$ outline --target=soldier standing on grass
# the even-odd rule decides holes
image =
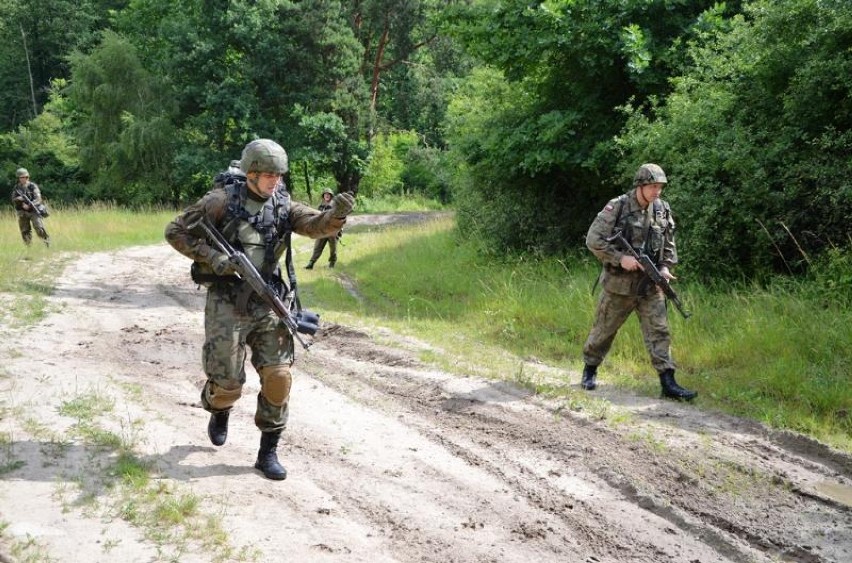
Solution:
[[[215,446],[223,446],[227,437],[229,412],[241,395],[245,379],[246,345],[251,349],[251,361],[260,376],[261,389],[257,397],[255,424],[261,432],[260,447],[255,465],[268,479],[285,480],[287,472],[278,459],[276,451],[280,436],[287,424],[291,377],[290,368],[294,360],[293,337],[279,319],[246,282],[237,276],[229,258],[209,244],[198,222],[204,218],[223,234],[233,247],[244,252],[267,282],[284,294],[289,290],[281,275],[280,257],[289,250],[291,232],[314,238],[326,236],[339,231],[353,207],[354,199],[349,193],[338,194],[332,201],[328,210],[322,212],[291,200],[281,178],[288,172],[288,158],[284,149],[273,140],[262,139],[249,142],[243,150],[240,167],[245,177],[210,191],[166,227],[165,237],[174,248],[195,261],[193,280],[208,286],[205,313],[205,340],[202,352],[202,361],[207,380],[201,393],[201,404],[211,415],[207,429],[209,438]]]
[[[320,238],[315,241],[313,253],[305,269],[312,269],[315,263],[321,256],[327,243],[330,249],[329,266],[331,269],[335,266],[337,258],[337,244],[340,231],[332,236]],[[325,188],[322,193],[322,200],[318,208],[321,212],[330,209],[333,193],[331,189]]]
[[[621,231],[634,249],[642,251],[652,259],[666,279],[675,280],[669,269],[678,263],[674,237],[675,225],[669,204],[659,198],[667,181],[664,171],[657,164],[643,164],[634,176],[634,190],[609,201],[593,222],[587,234],[586,245],[604,265],[601,280],[603,288],[597,307],[595,322],[583,349],[585,365],[581,382],[582,389],[591,390],[596,388],[597,368],[608,352],[619,329],[634,310],[639,318],[642,334],[654,368],[658,371],[664,397],[687,400],[692,400],[698,393],[680,387],[675,380],[675,365],[670,353],[671,338],[668,323],[665,295],[642,271],[639,262],[625,250],[609,239],[616,231]]]
[[[44,209],[40,190],[37,184],[29,180],[29,172],[24,168],[18,168],[16,172],[17,182],[12,193],[12,202],[16,210],[20,232],[24,243],[29,246],[32,240],[32,230],[34,229],[46,246],[50,247],[50,238],[45,228],[42,213],[38,209]]]

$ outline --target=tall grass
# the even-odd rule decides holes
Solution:
[[[553,259],[489,261],[482,258],[473,245],[456,241],[450,218],[422,225],[383,231],[348,234],[335,273],[352,279],[360,297],[347,296],[327,270],[315,270],[299,276],[309,306],[359,317],[366,322],[395,323],[466,359],[482,364],[495,361],[489,350],[502,349],[524,357],[533,357],[564,369],[566,381],[576,382],[582,363],[581,349],[591,327],[597,296],[592,290],[600,265],[584,256],[564,261]],[[804,282],[762,288],[738,287],[716,290],[680,282],[677,288],[694,315],[686,321],[671,308],[670,321],[674,337],[673,354],[680,367],[677,378],[684,385],[700,391],[697,404],[759,420],[771,426],[810,434],[839,448],[852,452],[852,324],[852,313],[842,298],[827,303],[824,293],[817,300]],[[635,315],[625,324],[600,372],[602,381],[632,388],[642,394],[659,395],[659,385],[643,343]],[[496,371],[508,378],[510,367],[496,364]]]
[[[582,365],[581,348],[591,326],[597,295],[591,291],[600,266],[585,255],[570,260],[540,259],[485,260],[474,245],[455,239],[453,219],[446,218],[416,225],[379,230],[353,227],[345,232],[336,268],[298,269],[303,304],[323,313],[324,318],[385,325],[414,334],[447,352],[450,361],[495,377],[516,378],[517,363],[505,362],[505,350],[524,358],[534,357],[563,371],[565,383],[576,383]],[[681,281],[677,288],[693,316],[685,321],[672,309],[673,354],[679,365],[678,381],[699,391],[697,408],[713,408],[759,420],[771,426],[804,432],[846,451],[852,451],[852,311],[848,294],[818,291],[803,282],[785,282],[766,288],[743,286],[714,289]],[[0,289],[17,302],[23,297],[37,302],[50,292],[62,258],[78,252],[162,242],[163,227],[176,213],[165,209],[138,213],[105,206],[57,210],[46,222],[55,244],[45,250],[37,240],[29,250],[22,246],[13,214],[0,214]],[[629,387],[642,394],[657,395],[660,391],[634,316],[622,329],[600,373],[603,383]],[[303,266],[311,252],[311,240],[296,236],[296,266]],[[35,308],[27,323],[42,314]],[[850,263],[835,259],[835,268]],[[851,274],[843,269],[840,279]],[[835,287],[823,280],[822,287]]]
[[[51,292],[57,275],[61,272],[63,264],[77,253],[99,251],[163,241],[163,231],[166,223],[176,215],[175,211],[153,209],[133,211],[106,204],[95,206],[60,206],[52,208],[51,216],[45,219],[45,227],[51,238],[51,247],[47,249],[33,231],[32,246],[25,246],[21,238],[15,213],[10,210],[0,211],[0,295],[3,305],[0,320],[11,323],[33,322],[45,314],[45,296]]]

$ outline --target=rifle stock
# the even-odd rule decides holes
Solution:
[[[619,229],[614,235],[606,239],[608,242],[617,241],[639,262],[644,272],[654,284],[658,286],[664,293],[675,305],[680,314],[686,319],[690,317],[692,313],[686,311],[679,297],[675,291],[671,286],[669,280],[664,277],[649,256],[643,252],[637,252],[625,238]]]
[[[250,285],[250,286],[274,312],[292,335],[302,346],[307,351],[310,345],[305,342],[298,333],[298,324],[291,314],[289,308],[282,300],[274,289],[268,285],[254,265],[244,253],[233,248],[225,238],[205,217],[195,224],[191,225],[190,229],[198,225],[205,231],[218,250],[225,254],[233,265],[237,275]]]

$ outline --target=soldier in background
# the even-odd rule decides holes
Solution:
[[[340,230],[332,236],[320,238],[315,241],[313,253],[305,269],[312,269],[317,260],[320,258],[327,243],[330,249],[329,266],[331,269],[335,266],[337,259],[337,247],[338,239],[340,235]],[[322,200],[318,208],[321,212],[330,208],[333,195],[332,189],[325,188],[322,193]]]
[[[634,188],[629,192],[609,201],[590,226],[586,240],[587,246],[603,264],[601,279],[603,289],[598,303],[594,325],[583,348],[584,366],[581,387],[587,390],[595,390],[597,370],[608,352],[618,331],[631,313],[635,311],[639,319],[645,345],[650,355],[653,367],[658,371],[664,397],[686,400],[694,399],[698,393],[680,387],[675,380],[675,365],[670,353],[671,338],[669,329],[665,295],[642,271],[639,262],[624,249],[608,239],[617,231],[621,231],[634,249],[643,251],[654,261],[663,276],[670,280],[676,279],[669,270],[678,262],[674,236],[675,226],[669,204],[659,198],[667,181],[665,173],[657,164],[641,165],[634,177]]]
[[[45,228],[43,219],[46,215],[46,211],[38,185],[30,181],[29,172],[24,168],[18,168],[16,172],[17,182],[12,193],[11,199],[17,213],[19,229],[24,243],[29,246],[32,240],[32,230],[34,229],[46,246],[50,246],[50,238]]]
[[[276,454],[281,433],[286,428],[292,378],[290,371],[294,358],[293,337],[271,309],[236,273],[229,257],[209,244],[198,222],[204,219],[222,233],[231,245],[245,254],[269,284],[283,296],[289,291],[279,263],[282,255],[290,252],[291,232],[314,238],[328,236],[340,230],[353,207],[354,199],[350,194],[338,194],[324,213],[291,200],[282,180],[288,169],[288,158],[284,149],[271,139],[259,139],[246,144],[240,162],[241,175],[234,175],[233,181],[213,189],[166,226],[165,239],[177,250],[194,261],[193,280],[208,287],[205,311],[205,340],[202,352],[202,361],[207,380],[201,392],[201,405],[211,414],[207,428],[209,440],[218,447],[227,440],[229,412],[240,396],[246,379],[244,366],[248,346],[251,350],[251,361],[260,376],[261,389],[258,395],[254,421],[261,433],[260,446],[254,467],[273,480],[285,480],[287,473]]]

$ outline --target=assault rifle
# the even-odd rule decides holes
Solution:
[[[671,286],[669,280],[664,277],[649,256],[643,252],[637,252],[628,241],[624,237],[621,230],[617,230],[612,236],[606,239],[609,242],[617,241],[638,261],[644,272],[653,283],[661,289],[666,296],[673,302],[680,313],[685,319],[690,317],[692,313],[686,311],[683,306],[676,292]]]
[[[46,218],[49,214],[45,205],[43,204],[36,204],[26,195],[25,191],[20,189],[16,189],[16,193],[23,198],[26,204],[30,206],[31,210],[35,212],[39,217]]]
[[[296,340],[308,351],[309,346],[299,335],[300,328],[310,334],[314,333],[305,330],[301,320],[297,321],[290,312],[290,308],[284,303],[278,294],[263,278],[254,265],[244,253],[233,248],[221,233],[204,217],[198,223],[189,226],[192,228],[198,225],[205,231],[216,247],[228,257],[239,277],[249,284],[252,289],[257,293],[279,318]]]

